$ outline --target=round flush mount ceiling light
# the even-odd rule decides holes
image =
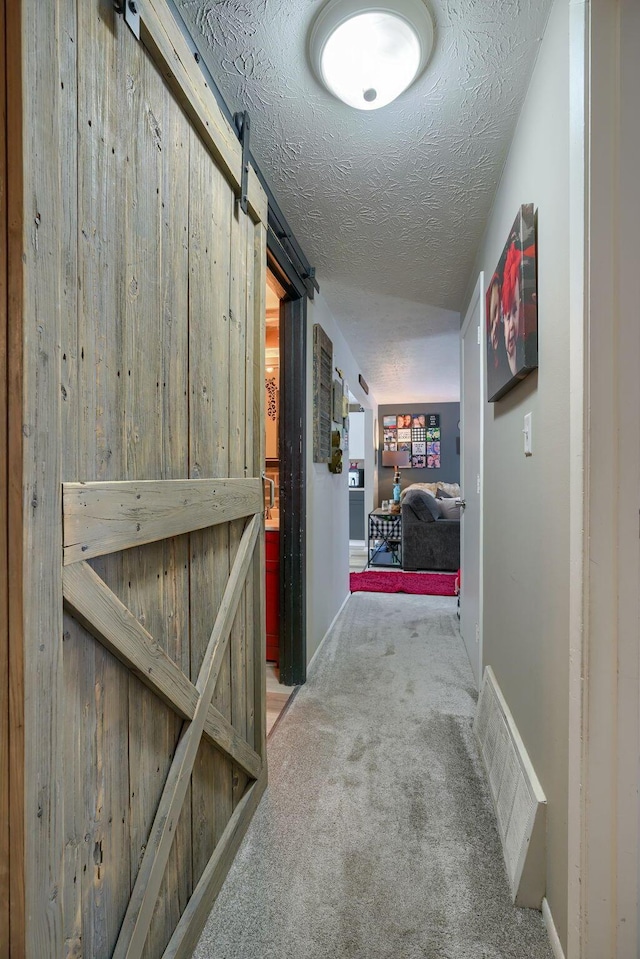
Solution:
[[[363,110],[374,110],[389,104],[411,85],[424,69],[432,51],[434,34],[432,19],[422,0],[329,0],[314,21],[309,37],[309,56],[317,76],[332,94],[350,106]]]

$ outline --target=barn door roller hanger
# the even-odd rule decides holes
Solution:
[[[241,181],[240,196],[236,199],[243,213],[247,214],[248,200],[248,181],[250,157],[249,147],[250,129],[250,117],[247,111],[236,112],[234,116],[234,122],[239,140],[242,146],[242,158]]]
[[[121,13],[124,17],[125,21],[133,33],[137,40],[140,40],[140,12],[136,0],[114,0],[114,5],[116,12]]]

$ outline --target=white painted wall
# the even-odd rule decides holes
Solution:
[[[469,295],[481,270],[491,277],[519,205],[532,201],[538,209],[539,368],[497,403],[484,403],[485,432],[484,533],[484,663],[493,667],[548,799],[547,897],[562,943],[567,946],[567,852],[569,657],[569,353],[569,197],[570,193],[569,12],[568,0],[555,0],[485,234],[469,283]],[[533,456],[525,458],[523,451],[523,416],[533,413]]]
[[[341,369],[351,392],[366,410],[372,427],[376,405],[373,397],[364,393],[358,382],[359,368],[341,332],[322,295],[318,294],[308,303],[307,364],[307,485],[306,496],[307,520],[307,663],[310,661],[349,592],[349,511],[347,477],[348,455],[342,474],[331,474],[326,463],[313,463],[313,325],[319,322],[333,343],[334,367]],[[373,495],[373,477],[365,455],[366,484],[365,501]]]
[[[375,425],[377,421],[377,406],[364,410],[364,429],[365,451],[364,461],[365,475],[365,495],[364,499],[365,519],[365,537],[367,534],[367,517],[377,504],[377,486],[378,480],[376,464],[377,460],[375,440]]]
[[[365,417],[364,412],[351,412],[349,415],[349,441],[348,460],[364,460],[365,454]]]

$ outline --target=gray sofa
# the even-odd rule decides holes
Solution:
[[[403,497],[401,509],[402,515],[402,565],[405,570],[457,571],[460,566],[460,520],[443,518],[441,511],[450,512],[453,506],[452,501],[443,508],[437,499],[425,491],[417,489],[408,489]]]

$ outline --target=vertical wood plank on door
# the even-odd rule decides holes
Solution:
[[[72,146],[61,172],[61,190],[66,199],[68,215],[61,225],[63,249],[66,253],[61,321],[60,364],[61,397],[60,450],[63,481],[78,476],[79,460],[77,419],[78,413],[78,316],[77,123],[77,33],[76,0],[60,5],[59,12],[64,17],[60,48],[61,75],[60,79],[61,97],[64,108],[64,135]],[[64,841],[63,932],[68,959],[82,957],[82,855],[86,831],[82,823],[82,799],[84,782],[82,732],[85,716],[84,703],[72,691],[81,688],[80,676],[85,672],[88,649],[87,638],[80,638],[66,613],[63,617],[63,638],[62,647],[65,694],[64,701]]]
[[[230,234],[233,194],[207,153],[197,135],[191,130],[190,142],[189,261],[189,347],[190,411],[189,415],[190,477],[201,478],[228,475],[229,461],[229,306]],[[196,680],[229,573],[228,527],[221,526],[191,534],[191,679]],[[200,747],[192,776],[192,814],[193,882],[197,883],[231,814],[231,765],[221,754],[204,741]],[[213,702],[226,717],[230,718],[229,685],[229,661],[227,652]],[[204,195],[209,197],[209,203],[201,202]]]
[[[7,100],[6,104],[7,142],[13,145],[6,155],[7,182],[12,188],[5,193],[7,216],[7,318],[12,317],[7,328],[7,487],[8,503],[7,552],[12,558],[12,575],[8,599],[9,655],[9,822],[9,903],[10,931],[9,952],[16,959],[23,959],[25,952],[25,825],[24,624],[22,612],[25,572],[22,567],[23,551],[23,406],[24,359],[23,342],[24,310],[23,284],[26,265],[23,260],[24,238],[24,195],[22,118],[23,106],[23,60],[21,7],[16,3],[5,4]]]
[[[231,256],[229,294],[229,468],[230,476],[244,476],[246,461],[246,435],[247,429],[246,406],[246,326],[247,216],[234,204],[231,220]],[[246,620],[245,587],[232,629],[229,643],[231,679],[231,720],[234,727],[244,739],[247,734],[246,709]],[[229,537],[230,547],[230,559],[233,563],[243,532],[244,520],[237,520],[230,523]],[[248,777],[237,767],[233,768],[233,803],[234,807],[245,792]]]
[[[121,479],[125,465],[123,444],[125,357],[123,339],[125,310],[123,228],[125,217],[123,185],[130,173],[129,144],[123,141],[120,119],[127,93],[127,71],[122,68],[127,29],[112,8],[98,0],[78,3],[78,247],[79,269],[78,337],[78,402],[76,406],[79,454],[77,480]],[[128,743],[129,680],[127,670],[77,624],[70,623],[71,642],[83,645],[84,670],[69,670],[68,695],[79,698],[86,710],[78,759],[82,762],[82,821],[77,825],[83,836],[82,863],[82,937],[84,955],[110,955],[130,896],[130,817]],[[92,562],[97,572],[119,596],[126,595],[122,556],[114,555]]]
[[[161,384],[162,413],[163,479],[183,479],[189,474],[188,369],[189,346],[188,329],[189,126],[184,114],[177,107],[172,93],[163,85],[163,159],[161,196],[161,287],[163,380]],[[179,536],[163,542],[164,568],[163,614],[166,652],[187,676],[190,670],[189,624],[189,536]],[[193,891],[190,787],[176,829],[176,834],[159,897],[166,917],[164,929],[170,938]],[[169,713],[175,742],[182,728],[181,719]],[[153,939],[155,916],[150,930]]]
[[[257,390],[261,393],[261,382],[257,378],[254,366],[256,345],[255,340],[254,286],[255,282],[254,247],[255,225],[247,218],[245,234],[245,269],[244,273],[245,321],[246,326],[244,363],[245,369],[245,410],[246,428],[244,438],[245,445],[244,456],[247,474],[260,476],[263,468],[261,463],[256,464],[255,444],[260,441],[261,423],[255,419],[254,394]],[[245,607],[244,706],[245,734],[248,742],[254,746],[255,729],[254,720],[254,648],[252,627],[254,612],[254,588],[253,583],[256,567],[259,563],[259,556],[256,549],[245,587],[244,603]],[[263,530],[260,539],[265,535]]]
[[[86,930],[84,915],[83,889],[88,879],[86,873],[90,868],[92,850],[87,825],[86,806],[88,802],[86,791],[92,774],[91,763],[94,753],[86,747],[84,731],[91,712],[91,703],[88,696],[86,678],[94,663],[93,638],[76,624],[72,617],[65,613],[63,619],[63,647],[65,690],[65,714],[64,769],[65,794],[64,801],[65,825],[64,875],[64,936],[69,959],[81,959],[83,955],[83,940]]]
[[[20,364],[24,355],[22,426],[22,540],[15,560],[22,566],[24,598],[20,625],[23,639],[24,687],[29,693],[24,697],[24,847],[14,851],[25,861],[25,891],[29,920],[25,927],[26,955],[52,959],[63,954],[62,875],[64,832],[62,762],[62,638],[61,591],[61,481],[59,457],[60,386],[59,365],[60,317],[64,298],[61,279],[64,274],[62,242],[65,218],[72,215],[60,190],[61,172],[74,150],[73,136],[66,138],[60,81],[59,6],[25,0],[14,13],[22,16],[21,37],[13,37],[22,55],[22,75],[26,78],[23,101],[23,172],[25,185],[22,248],[23,343],[15,361]],[[19,957],[23,943],[16,943],[16,953]]]
[[[7,365],[7,174],[6,164],[7,128],[5,37],[5,0],[0,1],[0,48],[2,52],[2,65],[0,69],[0,448],[2,455],[0,470],[0,959],[9,959],[10,920],[9,861],[9,640],[8,617],[8,498]]]
[[[123,298],[123,354],[121,366],[128,370],[124,382],[124,467],[121,479],[163,479],[163,367],[162,264],[161,245],[163,162],[169,162],[169,149],[164,150],[164,87],[144,49],[127,30],[123,36],[120,73],[127,73],[127,94],[120,113],[120,139],[128,154],[127,174],[123,184],[124,212],[122,244],[124,249]],[[131,846],[130,879],[133,887],[180,730],[165,704],[131,675],[129,681],[129,723],[130,839]],[[125,604],[166,651],[166,629],[164,619],[164,544],[159,542],[123,552],[123,575],[126,585]],[[174,896],[164,885],[142,955],[147,959],[160,955],[170,936],[170,909],[166,908]]]
[[[254,321],[254,368],[257,383],[253,393],[253,420],[259,427],[254,427],[254,463],[255,475],[261,475],[265,461],[264,394],[265,362],[266,288],[266,227],[259,222],[253,229]],[[251,691],[254,709],[254,747],[266,764],[266,641],[265,612],[265,539],[263,534],[259,539],[256,551],[257,561],[254,566],[253,589],[253,635],[254,685]]]

